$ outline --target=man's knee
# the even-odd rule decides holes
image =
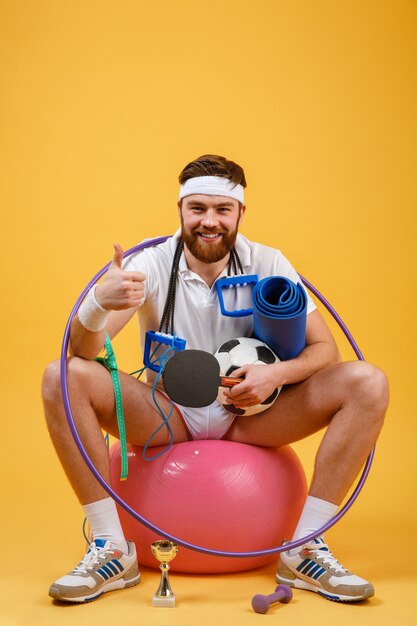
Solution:
[[[45,405],[53,405],[61,399],[61,389],[60,384],[61,380],[60,373],[60,361],[58,360],[49,363],[45,370],[42,381],[42,397]]]
[[[61,363],[59,359],[49,364],[45,370],[42,382],[42,396],[46,406],[55,405],[62,402],[61,381]],[[86,381],[92,368],[92,364],[98,365],[94,362],[87,361],[78,357],[69,357],[67,363],[67,373],[68,387],[75,387],[79,381]]]
[[[345,389],[349,399],[367,409],[370,409],[372,414],[382,423],[389,400],[389,388],[387,376],[382,370],[369,363],[361,361],[346,363],[347,369],[347,374],[345,382]]]

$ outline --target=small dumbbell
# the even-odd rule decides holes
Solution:
[[[292,592],[290,587],[286,585],[280,584],[276,588],[274,593],[266,596],[259,594],[255,595],[252,599],[252,606],[255,612],[263,614],[267,613],[268,610],[271,605],[276,602],[287,603],[292,599]]]

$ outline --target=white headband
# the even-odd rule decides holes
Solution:
[[[244,190],[242,185],[233,183],[228,179],[218,176],[200,176],[188,179],[185,183],[180,186],[180,191],[179,198],[180,200],[186,196],[196,194],[226,196],[237,200],[242,204],[244,204]]]

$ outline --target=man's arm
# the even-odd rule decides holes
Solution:
[[[105,327],[101,330],[95,331],[88,330],[81,322],[78,313],[71,324],[70,342],[70,354],[91,360],[97,356],[103,347],[105,340],[106,333],[112,338],[122,329],[133,315],[142,302],[144,295],[144,286],[145,276],[142,272],[126,271],[122,270],[123,251],[119,244],[114,244],[115,252],[113,260],[103,280],[97,287],[95,293],[96,300],[103,310],[103,319],[106,319],[106,311],[108,311]]]
[[[276,369],[280,385],[293,384],[307,379],[313,374],[327,366],[341,361],[341,357],[335,341],[325,321],[320,312],[316,309],[307,316],[306,337],[306,347],[296,358],[286,361],[276,363],[272,367]]]
[[[95,358],[103,348],[105,342],[106,332],[109,336],[111,340],[125,326],[137,310],[137,307],[133,307],[123,311],[112,311],[109,316],[106,326],[102,331],[92,332],[84,328],[80,322],[77,314],[72,323],[71,328],[69,351],[71,355],[80,357],[86,359],[91,360]]]
[[[255,405],[263,401],[271,395],[275,388],[285,385],[297,383],[307,379],[316,372],[334,363],[340,362],[341,358],[335,341],[325,321],[317,309],[307,316],[306,337],[306,347],[296,358],[266,366],[250,365],[235,370],[231,375],[235,377],[245,377],[244,381],[225,392],[229,397],[231,402],[243,408]]]

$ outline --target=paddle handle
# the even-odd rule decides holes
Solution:
[[[226,387],[232,387],[240,383],[245,379],[241,378],[223,377],[222,377],[220,377],[219,382],[219,386]]]

